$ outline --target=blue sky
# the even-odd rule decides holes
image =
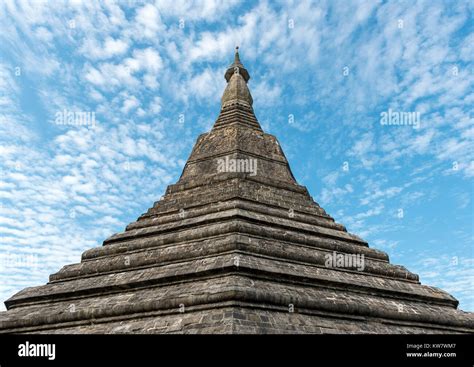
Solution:
[[[79,262],[82,251],[95,246],[146,211],[164,192],[166,186],[177,180],[198,134],[209,130],[218,115],[226,67],[232,62],[234,46],[239,45],[242,61],[251,74],[250,84],[256,115],[265,130],[278,137],[299,183],[308,187],[313,197],[335,219],[376,247],[389,253],[391,261],[419,274],[423,283],[445,289],[459,299],[461,309],[474,311],[473,203],[474,147],[473,5],[467,1],[271,1],[161,1],[157,4],[138,1],[99,2],[14,2],[0,1],[0,288],[1,302],[25,287],[44,284],[49,275],[69,263]],[[83,125],[58,124],[57,116],[65,111],[95,113],[95,124]],[[419,117],[419,124],[381,124],[381,113],[390,111]]]

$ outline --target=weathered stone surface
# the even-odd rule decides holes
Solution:
[[[474,329],[474,314],[457,310],[458,301],[444,291],[420,284],[418,276],[401,266],[391,264],[386,253],[369,247],[366,241],[351,233],[327,214],[295,180],[285,156],[276,138],[263,132],[253,112],[251,95],[246,84],[250,77],[237,56],[226,73],[227,87],[223,97],[221,112],[212,130],[200,136],[177,183],[169,186],[164,197],[124,230],[105,240],[103,246],[85,251],[79,264],[67,265],[51,276],[48,284],[23,290],[6,301],[8,312],[0,312],[0,332],[53,333],[438,333],[472,333]],[[364,256],[365,267],[327,267],[326,258],[333,253]],[[253,159],[258,163],[256,172],[219,170],[219,158],[243,161]]]

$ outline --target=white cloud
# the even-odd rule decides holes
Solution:
[[[278,104],[281,98],[282,93],[282,89],[278,84],[270,85],[267,81],[263,81],[255,86],[251,86],[251,92],[255,100],[258,101],[259,105],[263,107],[270,106],[274,104]]]
[[[162,59],[158,53],[154,49],[150,48],[135,50],[133,53],[134,59],[137,60],[140,70],[145,70],[153,74],[155,74],[163,67],[163,63]]]
[[[130,96],[124,100],[121,110],[124,114],[127,114],[132,110],[136,108],[141,104],[135,96]]]
[[[155,96],[151,102],[150,105],[149,109],[152,114],[159,114],[162,109],[162,102],[163,104],[161,97],[157,96]]]
[[[151,38],[156,36],[158,31],[162,31],[164,29],[158,9],[154,5],[150,4],[145,5],[137,10],[135,20],[138,24],[137,31],[137,35],[142,35],[147,38]]]
[[[115,39],[111,37],[107,37],[101,45],[96,39],[86,39],[81,49],[82,53],[89,58],[94,60],[101,59],[106,59],[117,56],[123,55],[127,51],[129,46],[127,41],[120,39]]]
[[[322,190],[320,200],[323,205],[329,203],[334,200],[338,199],[339,200],[345,195],[353,192],[353,188],[350,184],[346,184],[344,187],[340,187],[324,188]]]

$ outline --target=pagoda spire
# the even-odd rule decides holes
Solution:
[[[225,78],[227,82],[229,82],[232,75],[236,72],[236,68],[238,68],[238,73],[242,76],[246,83],[250,79],[250,75],[241,62],[238,50],[239,50],[239,46],[236,46],[235,50],[234,61],[228,68],[225,74]]]
[[[239,63],[240,63],[240,59],[238,51],[239,47],[240,46],[236,46],[235,49],[235,51],[234,64]]]
[[[221,102],[222,108],[231,104],[240,103],[251,107],[253,103],[253,99],[248,88],[247,83],[250,78],[250,76],[247,70],[241,62],[239,52],[238,53],[239,47],[237,46],[235,50],[234,61],[227,69],[225,74],[225,78],[228,83],[222,97]]]

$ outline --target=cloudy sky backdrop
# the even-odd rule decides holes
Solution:
[[[474,145],[473,2],[465,1],[272,1],[160,1],[156,4],[139,1],[96,2],[15,2],[1,0],[0,13],[0,302],[27,286],[40,285],[65,264],[79,262],[82,251],[101,244],[106,237],[121,230],[153,204],[178,177],[198,135],[210,129],[218,114],[220,98],[225,86],[224,71],[232,61],[234,47],[239,44],[242,61],[251,74],[250,84],[256,115],[265,130],[278,137],[297,179],[334,218],[368,241],[371,246],[388,252],[392,261],[420,274],[423,283],[446,289],[460,300],[462,309],[474,311],[473,208]],[[420,125],[381,125],[381,113],[389,111],[419,113]],[[65,111],[95,113],[95,124],[87,126],[61,125],[56,117]]]

